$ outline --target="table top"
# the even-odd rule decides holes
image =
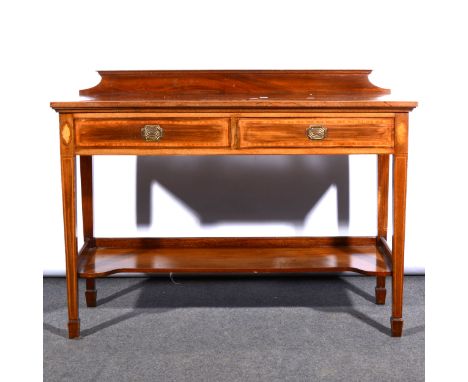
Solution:
[[[160,70],[156,71],[99,71],[101,82],[93,88],[80,90],[78,99],[51,103],[51,107],[58,111],[66,112],[71,111],[123,109],[162,108],[283,108],[357,109],[361,108],[391,111],[409,111],[417,106],[417,102],[393,99],[390,95],[390,90],[373,85],[368,77],[372,70]]]

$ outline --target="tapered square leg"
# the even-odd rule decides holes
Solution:
[[[388,211],[388,202],[389,180],[389,154],[380,154],[378,157],[378,172],[377,177],[378,181],[377,206],[377,212],[378,240],[381,238],[387,239]],[[377,276],[376,279],[375,296],[376,304],[381,305],[385,304],[386,296],[386,288],[385,286],[386,280],[385,276]]]
[[[94,230],[93,207],[93,156],[80,156],[80,163],[81,193],[82,207],[83,229],[84,240],[94,242]]]
[[[392,337],[401,337],[402,335],[403,323],[403,319],[401,318],[396,318],[392,317],[391,320],[391,333]]]
[[[93,160],[92,156],[80,156],[81,191],[82,203],[83,228],[84,240],[90,245],[94,244],[93,204]],[[87,307],[96,307],[96,299],[97,295],[95,279],[86,279],[86,288],[85,295]]]
[[[75,184],[75,157],[71,156],[70,157],[62,156],[61,160],[62,176],[62,185],[63,207],[64,223],[65,241],[66,263],[67,301],[68,299],[68,315],[69,319],[68,324],[69,334],[69,338],[74,338],[79,337],[80,330],[78,304],[78,283],[77,260],[76,223],[76,207]]]
[[[86,279],[86,289],[85,294],[87,307],[96,307],[96,297],[97,299],[96,283],[95,279]]]
[[[404,262],[405,232],[406,196],[407,184],[408,139],[408,113],[397,113],[395,116],[395,124],[394,145],[395,151],[393,155],[393,229],[392,252],[392,306],[391,329],[392,336],[398,337],[402,336],[403,320],[402,316],[403,302]]]
[[[394,156],[394,231],[392,251],[392,315],[391,322],[392,336],[398,337],[402,335],[403,320],[402,316],[403,302],[404,261],[405,225],[406,174],[407,164],[407,156]]]
[[[377,279],[377,283],[375,289],[375,298],[376,304],[380,305],[384,305],[385,304],[386,296],[386,289],[385,284],[386,280],[385,276],[377,276],[376,281]]]
[[[68,329],[69,337],[70,339],[79,338],[80,336],[80,320],[78,319],[74,320],[69,320],[68,323]]]

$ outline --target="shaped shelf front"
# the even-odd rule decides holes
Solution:
[[[215,273],[219,272],[236,273],[326,272],[339,272],[350,271],[368,275],[385,276],[391,274],[388,245],[375,237],[300,237],[288,238],[275,238],[97,238],[92,246],[87,242],[80,252],[78,270],[79,276],[85,278],[103,277],[116,273],[172,273]]]

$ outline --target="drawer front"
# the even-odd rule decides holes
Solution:
[[[244,148],[283,147],[293,148],[322,147],[393,147],[393,133],[394,121],[393,117],[371,118],[348,117],[344,118],[328,117],[318,118],[245,118],[239,120],[239,147]]]
[[[76,145],[80,147],[137,147],[166,148],[175,147],[182,148],[211,147],[229,147],[230,141],[229,118],[167,118],[147,118],[113,119],[79,118],[75,120]]]

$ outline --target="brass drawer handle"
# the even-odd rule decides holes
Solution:
[[[164,131],[162,127],[159,125],[145,125],[141,130],[141,134],[144,140],[147,141],[159,141],[163,136]]]
[[[306,130],[307,137],[311,140],[322,140],[327,137],[327,128],[323,126],[319,125],[310,125]]]

